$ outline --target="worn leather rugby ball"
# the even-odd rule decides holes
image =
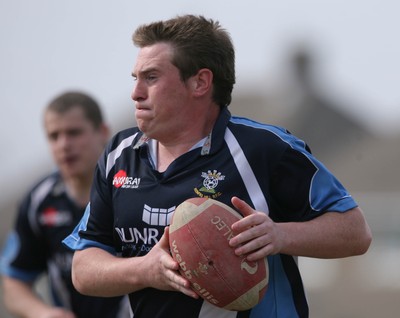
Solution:
[[[231,225],[241,218],[240,214],[230,207],[216,200],[203,198],[192,198],[183,202],[176,208],[171,221],[169,233],[169,243],[172,256],[180,265],[180,273],[190,281],[192,289],[202,298],[214,305],[229,310],[240,311],[250,309],[259,303],[267,289],[269,272],[266,258],[255,262],[249,262],[245,258],[235,255],[234,250],[228,243],[233,236]]]

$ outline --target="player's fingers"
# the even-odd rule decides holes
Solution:
[[[264,258],[268,256],[269,255],[275,254],[273,250],[273,249],[272,245],[266,245],[266,246],[247,255],[246,254],[246,259],[249,261],[256,261]]]
[[[179,291],[183,293],[188,296],[196,299],[200,297],[192,290],[193,289],[183,287],[179,285],[177,289]]]
[[[260,212],[256,212],[232,224],[232,229],[235,233],[239,233],[247,230],[252,228],[260,226],[260,229],[265,229],[268,224],[271,220],[269,218],[265,213]]]
[[[61,308],[53,307],[47,313],[43,315],[43,317],[48,318],[76,318],[76,316],[71,312],[67,310]]]
[[[268,252],[272,252],[270,250],[272,246],[272,242],[270,236],[268,235],[264,235],[248,241],[247,242],[240,245],[235,248],[235,254],[239,256],[243,255],[247,255],[263,249],[265,253],[268,249]],[[264,248],[268,246],[268,248],[264,250]],[[265,256],[269,254],[266,254],[262,256]]]
[[[162,262],[166,270],[166,275],[169,280],[169,285],[173,288],[171,289],[179,291],[190,297],[198,298],[198,296],[190,287],[190,283],[187,279],[180,275],[179,270],[179,264],[174,260],[170,254],[162,256]],[[159,242],[160,246],[169,250],[169,228],[167,225],[164,230],[164,233]]]
[[[231,202],[236,209],[245,217],[254,213],[255,211],[253,208],[244,201],[240,199],[237,197],[232,197]]]
[[[232,229],[235,235],[230,241],[230,246],[236,246],[263,235],[269,234],[272,230],[273,224],[267,215],[261,212],[257,212],[251,215],[236,222],[232,224]]]
[[[169,253],[164,252],[163,256],[162,254],[160,260],[163,267],[168,270],[176,271],[179,269],[179,265],[178,262],[175,261]]]
[[[189,287],[189,283],[185,278],[180,275],[178,271],[168,270],[166,273],[166,275],[171,285],[176,288],[181,288],[179,287],[187,288]]]
[[[170,285],[173,289],[181,292],[189,296],[194,298],[198,298],[198,296],[190,287],[190,282],[182,276],[176,271],[168,271],[168,276],[170,281]]]
[[[159,243],[162,248],[169,248],[169,228],[167,225],[164,229],[164,232],[161,238],[160,239]]]
[[[234,206],[243,216],[243,218],[236,222],[232,224],[232,230],[237,233],[247,230],[249,228],[256,226],[265,222],[271,221],[269,217],[263,212],[259,212],[254,209],[244,201],[236,197],[232,197],[231,201]]]

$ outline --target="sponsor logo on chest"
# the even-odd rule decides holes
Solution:
[[[66,225],[70,224],[72,221],[72,215],[67,211],[62,211],[58,210],[54,207],[46,207],[41,213],[39,217],[39,223],[44,226],[50,227],[54,227]]]
[[[140,178],[136,177],[131,177],[127,175],[126,171],[122,170],[120,170],[114,175],[112,183],[114,187],[119,188],[126,188],[135,189],[139,187],[140,183]]]

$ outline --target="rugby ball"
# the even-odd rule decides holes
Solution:
[[[233,248],[229,246],[229,241],[234,235],[231,229],[232,224],[242,218],[240,214],[230,207],[216,200],[203,198],[191,198],[180,204],[176,209],[172,217],[169,233],[169,243],[172,256],[180,265],[179,272],[190,281],[191,287],[200,297],[214,305],[228,310],[241,311],[250,309],[259,303],[267,290],[269,272],[266,258],[255,262],[249,262],[242,256],[235,255]]]

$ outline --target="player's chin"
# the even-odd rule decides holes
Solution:
[[[137,125],[138,127],[141,131],[146,133],[146,134],[151,131],[151,127],[149,121],[140,118],[136,118]]]
[[[74,165],[68,164],[70,165],[66,165],[60,166],[60,171],[63,177],[69,179],[73,178],[77,178],[78,179],[83,178],[88,175],[88,171],[90,171],[89,169],[85,169],[79,165]]]
[[[153,119],[153,115],[148,111],[139,111],[137,110],[135,114],[135,116],[136,122],[139,128],[143,127],[148,126]]]

